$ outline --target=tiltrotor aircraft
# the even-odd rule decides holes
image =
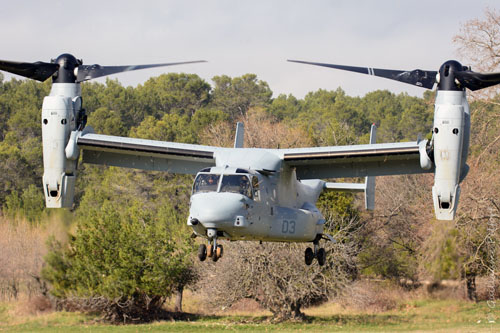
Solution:
[[[466,162],[469,144],[470,116],[465,89],[477,90],[500,83],[500,73],[484,74],[474,72],[455,61],[446,61],[438,72],[421,70],[407,71],[355,67],[295,61],[379,76],[430,89],[437,83],[437,91],[432,139],[400,143],[375,143],[375,128],[372,128],[370,144],[361,145],[279,149],[243,148],[243,126],[237,126],[234,148],[226,148],[102,135],[85,126],[85,112],[82,108],[80,81],[123,71],[166,65],[122,66],[116,67],[86,66],[72,56],[64,53],[52,63],[20,63],[0,61],[0,69],[42,81],[52,76],[53,83],[50,95],[44,98],[42,110],[42,130],[44,170],[43,185],[47,208],[72,207],[79,155],[83,152],[83,162],[97,164],[195,175],[187,222],[196,235],[207,239],[210,246],[200,245],[198,256],[203,261],[207,256],[216,262],[224,251],[218,239],[313,243],[313,250],[309,246],[305,252],[305,261],[309,266],[315,258],[321,266],[326,260],[325,249],[318,247],[321,239],[334,240],[324,232],[325,219],[314,204],[323,190],[365,191],[366,208],[374,209],[375,176],[426,173],[435,173],[435,181],[432,190],[436,219],[449,220],[454,218],[460,193],[460,183],[466,176],[468,169]],[[366,177],[365,184],[331,183],[322,179]]]

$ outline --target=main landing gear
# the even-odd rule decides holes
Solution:
[[[326,263],[326,252],[324,248],[319,248],[319,239],[321,239],[321,237],[317,237],[313,242],[314,246],[314,250],[309,247],[305,250],[305,261],[306,265],[311,265],[315,257],[317,260],[319,265],[322,266]]]
[[[202,243],[199,247],[198,252],[198,257],[200,261],[204,261],[207,257],[212,258],[213,262],[215,262],[222,257],[223,253],[223,246],[217,244],[217,240],[216,233],[212,236],[211,240],[209,239],[208,247]],[[210,237],[210,231],[208,234]]]

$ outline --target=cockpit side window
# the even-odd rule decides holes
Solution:
[[[220,177],[220,175],[216,174],[199,174],[196,178],[193,187],[193,194],[203,192],[216,192],[217,190]]]
[[[221,182],[221,187],[220,192],[229,192],[242,194],[250,198],[253,198],[252,192],[252,188],[250,184],[249,178],[245,175],[224,175]]]
[[[253,189],[254,197],[256,201],[260,201],[260,194],[259,181],[257,177],[255,176],[253,176],[252,179],[252,185]]]

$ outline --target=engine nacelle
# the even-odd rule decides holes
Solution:
[[[438,91],[436,98],[434,118],[433,137],[434,147],[435,181],[432,190],[436,218],[442,220],[452,220],[455,215],[460,194],[460,188],[459,183],[464,178],[468,168],[465,163],[467,157],[469,140],[470,124],[470,114],[464,91]]]
[[[81,106],[80,88],[78,84],[61,83],[53,85],[50,95],[44,98],[42,109],[42,126],[43,160],[44,164],[43,185],[47,208],[56,208],[71,207],[73,203],[78,155],[73,152],[67,157],[66,150],[70,137],[71,132],[76,129],[76,115]]]

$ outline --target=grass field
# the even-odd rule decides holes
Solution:
[[[286,332],[295,331],[326,332],[387,332],[391,331],[408,332],[500,332],[500,306],[492,310],[484,302],[476,304],[462,301],[454,301],[420,300],[400,304],[397,309],[384,312],[368,312],[342,308],[336,304],[330,303],[318,307],[306,309],[307,321],[303,323],[281,323],[275,324],[270,321],[269,315],[262,313],[255,314],[238,312],[220,315],[212,315],[194,316],[188,321],[164,322],[136,325],[107,325],[97,322],[95,317],[78,313],[56,312],[41,314],[20,314],[13,304],[0,304],[0,332],[124,332],[148,332],[165,331],[188,332],[265,331],[279,331]],[[489,319],[494,318],[496,322],[490,324]]]

